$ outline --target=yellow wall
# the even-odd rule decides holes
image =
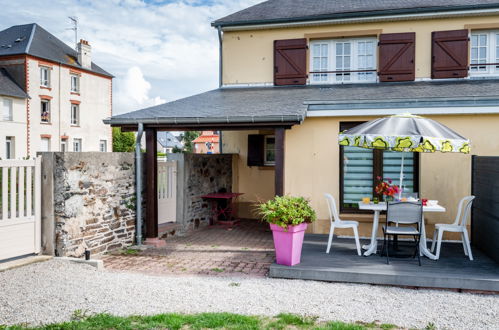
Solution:
[[[330,118],[307,118],[302,125],[295,126],[286,132],[285,161],[285,193],[310,198],[313,208],[317,211],[318,221],[312,225],[310,231],[317,233],[326,233],[329,229],[329,224],[326,201],[322,195],[327,192],[331,193],[339,204],[339,149],[337,138],[340,121],[365,121],[374,119],[374,117],[352,117]],[[422,154],[420,162],[420,189],[422,198],[439,200],[441,205],[447,208],[447,212],[443,214],[431,213],[426,214],[427,223],[432,224],[436,222],[452,222],[456,216],[458,203],[461,198],[471,193],[471,155],[434,153],[436,154]],[[455,130],[472,141],[472,154],[485,156],[499,154],[499,141],[497,137],[499,124],[499,115],[461,115],[459,116],[428,116]],[[346,219],[353,219],[361,221],[361,236],[368,236],[371,231],[372,215],[342,215]],[[427,227],[431,234],[433,226]],[[351,232],[345,231],[343,233],[351,236]],[[449,235],[447,238],[456,238]]]
[[[380,29],[385,33],[416,32],[416,78],[429,78],[431,74],[431,32],[436,31],[463,29],[466,25],[479,24],[491,24],[499,29],[499,16],[489,16],[485,17],[465,17],[442,19],[420,20],[410,21],[343,24],[314,27],[302,27],[261,30],[224,32],[223,43],[223,84],[273,83],[273,41],[281,39],[304,38],[306,34],[316,33]]]
[[[223,146],[223,153],[234,153],[239,155],[235,161],[233,174],[234,176],[233,191],[245,193],[238,198],[238,216],[242,218],[249,218],[254,219],[259,218],[254,209],[256,201],[264,201],[270,199],[274,196],[274,171],[272,168],[255,166],[251,167],[247,167],[248,134],[272,134],[272,132],[250,131],[224,131],[222,140]]]

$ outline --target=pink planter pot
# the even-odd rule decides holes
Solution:
[[[276,255],[276,263],[281,265],[292,266],[300,263],[303,242],[305,231],[307,228],[307,223],[303,223],[295,226],[288,226],[287,230],[274,224],[270,224],[273,235]]]

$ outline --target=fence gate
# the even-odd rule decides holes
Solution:
[[[40,157],[30,160],[0,160],[0,243],[0,261],[11,258],[40,252],[41,240],[41,158]]]
[[[177,165],[177,161],[158,161],[158,223],[160,224],[168,222],[176,222],[176,207]]]

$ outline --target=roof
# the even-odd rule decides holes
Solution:
[[[24,91],[12,78],[5,69],[1,68],[0,69],[0,95],[3,96],[7,96],[19,98],[23,98],[24,99],[29,97]]]
[[[499,1],[494,0],[380,0],[269,0],[224,17],[213,22],[213,26],[231,26],[257,24],[294,22],[327,19],[362,17],[395,14],[412,14],[443,11],[475,9],[499,8]]]
[[[219,135],[214,134],[212,135],[201,135],[192,141],[194,143],[207,143],[205,142],[219,143]]]
[[[18,25],[8,28],[0,32],[0,56],[27,54],[47,60],[56,62],[84,70],[88,70],[106,76],[113,77],[111,74],[92,62],[90,69],[82,67],[77,61],[77,52],[72,48],[41,27],[41,26],[33,22],[32,24]]]
[[[159,132],[158,131],[157,136],[158,143],[160,143],[162,147],[167,148],[171,147],[172,149],[173,147],[182,148],[182,144],[176,136],[169,132]]]
[[[310,107],[330,106],[340,104],[344,108],[373,104],[379,102],[397,102],[395,106],[402,104],[418,107],[426,102],[432,102],[432,106],[448,106],[473,105],[479,102],[485,102],[489,105],[499,106],[499,79],[489,80],[479,80],[463,79],[457,80],[387,83],[353,84],[318,86],[235,88],[222,88],[160,105],[124,114],[114,116],[104,122],[113,125],[133,125],[138,123],[177,126],[188,124],[213,124],[224,123],[228,124],[241,123],[253,124],[260,122],[274,123],[287,122],[299,123],[304,119]]]

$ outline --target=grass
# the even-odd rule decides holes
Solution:
[[[141,251],[137,249],[128,248],[123,250],[122,249],[121,254],[126,255],[136,255]]]
[[[73,313],[72,321],[62,323],[45,325],[40,327],[28,327],[27,325],[5,326],[0,325],[0,329],[5,330],[39,329],[44,330],[61,330],[122,329],[126,330],[139,329],[216,329],[239,330],[256,330],[260,329],[273,330],[287,329],[334,330],[358,330],[397,329],[395,325],[371,323],[346,323],[337,321],[324,323],[318,322],[316,317],[282,313],[273,318],[254,316],[250,316],[228,313],[177,314],[177,313],[162,314],[151,316],[135,316],[121,317],[105,314],[88,315],[86,311],[78,310]]]

